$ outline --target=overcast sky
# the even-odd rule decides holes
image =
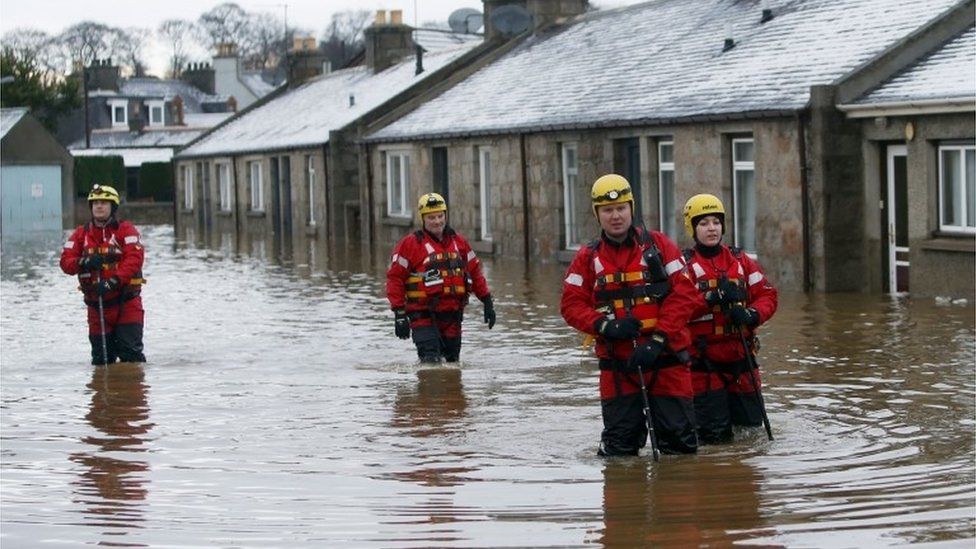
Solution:
[[[0,0],[0,34],[19,28],[33,28],[56,34],[76,23],[89,20],[115,27],[139,27],[155,30],[160,22],[167,19],[180,19],[195,20],[203,13],[225,2],[221,0]],[[482,0],[240,0],[235,2],[248,12],[268,12],[287,18],[288,25],[312,31],[314,37],[320,38],[333,14],[340,11],[367,9],[403,10],[404,22],[411,25],[432,21],[446,21],[450,13],[457,9],[467,7],[482,10]],[[146,52],[150,73],[158,75],[166,63],[166,53],[159,45],[149,45]],[[642,0],[590,0],[597,7],[607,8],[636,3]]]

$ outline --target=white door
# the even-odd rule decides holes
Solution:
[[[886,175],[887,187],[885,210],[886,210],[888,286],[889,293],[899,293],[908,292],[909,276],[908,218],[907,201],[907,147],[903,145],[889,145],[887,149]]]

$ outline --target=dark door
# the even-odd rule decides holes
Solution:
[[[279,159],[279,179],[281,208],[279,216],[280,222],[280,230],[276,229],[280,236],[280,241],[282,245],[282,252],[285,257],[291,257],[291,251],[293,216],[291,184],[290,156],[281,156]]]
[[[615,171],[626,178],[631,186],[635,201],[634,225],[640,225],[642,217],[642,187],[640,173],[640,147],[638,138],[616,139],[614,147]]]
[[[448,179],[448,156],[446,147],[432,147],[432,157],[433,191],[442,195],[445,200],[450,203]]]

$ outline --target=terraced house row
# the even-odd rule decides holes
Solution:
[[[976,249],[976,25],[973,0],[659,0],[613,10],[589,10],[585,0],[486,0],[484,37],[441,50],[417,49],[411,27],[379,18],[368,30],[364,65],[291,82],[190,144],[176,155],[178,224],[200,231],[270,236],[284,255],[298,239],[326,239],[338,246],[352,241],[386,247],[415,227],[415,199],[432,190],[448,197],[452,224],[469,236],[478,253],[544,262],[566,261],[597,233],[587,197],[593,179],[610,171],[626,176],[634,186],[642,220],[687,246],[679,211],[687,197],[704,191],[718,195],[733,209],[728,239],[760,259],[777,286],[787,290],[889,292],[973,298]],[[491,14],[514,3],[531,17],[523,33],[497,26]]]

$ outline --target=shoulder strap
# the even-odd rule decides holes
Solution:
[[[424,238],[424,235],[423,230],[418,229],[418,230],[413,233],[416,238],[418,242],[422,242]]]
[[[694,250],[691,248],[687,248],[683,250],[682,249],[682,254],[686,262],[687,263],[691,261],[691,260],[694,256]]]
[[[734,246],[729,246],[729,249],[733,256],[737,259],[741,259],[742,252],[742,248]]]

